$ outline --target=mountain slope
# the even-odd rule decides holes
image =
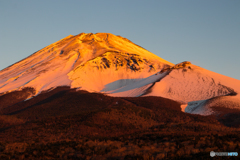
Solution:
[[[233,108],[234,109],[240,111],[240,82],[239,80],[216,73],[210,71],[194,65],[189,62],[183,62],[171,67],[166,68],[156,74],[146,78],[129,83],[125,86],[115,90],[111,90],[107,92],[108,95],[113,96],[121,97],[128,96],[126,97],[145,96],[158,96],[168,98],[182,103],[182,110],[186,112],[194,114],[208,115],[215,114],[213,115],[223,114],[223,113],[227,114],[228,112],[219,109],[219,107],[224,108],[229,108],[229,114]]]
[[[194,65],[189,62],[182,62],[172,67],[163,69],[163,70],[144,79],[138,80],[137,82],[133,82],[123,87],[116,90],[110,91],[108,93],[113,96],[122,96],[128,92],[137,92],[134,90],[139,90],[139,88],[143,88],[148,86],[149,89],[145,92],[147,92],[145,96],[160,96],[164,97],[185,103],[192,101],[207,99],[214,97],[236,93],[240,93],[240,81],[226,76],[215,73]],[[144,94],[145,93],[140,91],[138,95]],[[129,94],[130,97],[135,95]]]
[[[32,87],[36,90],[36,94],[44,90],[47,90],[59,86],[70,86],[73,88],[81,88],[90,91],[99,91],[103,89],[105,85],[113,81],[121,79],[136,79],[149,76],[164,67],[173,65],[173,64],[155,55],[139,46],[136,45],[125,38],[107,33],[88,34],[82,33],[75,36],[71,35],[38,51],[25,59],[1,71],[0,72],[0,93],[8,92],[26,87]],[[124,83],[117,84],[121,87]]]
[[[162,96],[179,101],[185,102],[201,100],[208,99],[214,97],[231,94],[232,93],[240,93],[240,81],[236,79],[219,74],[205,69],[192,64],[184,67],[172,69],[168,75],[164,77],[161,81],[155,84],[151,91],[150,95],[157,95]]]

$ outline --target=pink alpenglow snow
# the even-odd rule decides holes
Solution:
[[[37,94],[42,91],[61,86],[71,86],[71,88],[78,88],[93,92],[98,92],[104,89],[106,85],[115,81],[122,79],[117,85],[117,87],[121,87],[130,80],[145,78],[167,66],[172,66],[173,64],[159,57],[139,46],[133,43],[125,38],[108,33],[87,34],[83,33],[75,36],[71,35],[40,50],[28,57],[0,71],[0,93],[10,92],[15,90],[19,90],[26,87],[31,87],[35,89]]]
[[[43,91],[47,91],[60,86],[68,86],[82,90],[86,90],[90,92],[97,92],[106,94],[110,96],[123,97],[154,96],[158,96],[174,100],[182,103],[182,111],[194,114],[208,115],[213,114],[217,114],[214,108],[219,105],[228,108],[240,109],[240,81],[205,69],[186,61],[175,65],[159,57],[125,38],[108,33],[90,33],[88,34],[82,33],[75,36],[71,35],[40,50],[28,57],[0,71],[0,95],[28,87],[34,88],[36,92],[28,98],[38,95]]]

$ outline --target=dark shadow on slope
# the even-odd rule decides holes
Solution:
[[[225,125],[226,126],[231,127],[240,128],[240,110],[236,110],[230,109],[227,111],[229,112],[223,115],[220,115],[217,117],[218,121]]]
[[[3,94],[5,95],[0,96],[0,112],[1,114],[1,110],[2,110],[15,104],[20,102],[24,100],[30,96],[35,94],[35,89],[33,88],[28,87],[26,88],[25,88],[20,91],[14,91],[9,93]]]
[[[102,94],[92,93],[85,91],[77,91],[74,89],[70,89],[66,87],[60,87],[48,92],[43,93],[33,98],[14,105],[3,110],[4,115],[14,115],[18,117],[24,118],[26,120],[31,120],[44,119],[49,117],[69,115],[80,114],[83,112],[87,112],[97,110],[111,106],[115,106],[117,103],[121,104],[121,98],[114,98],[106,96]]]
[[[226,126],[231,127],[239,128],[240,126],[240,103],[232,103],[228,101],[225,102],[223,101],[219,103],[217,103],[213,106],[211,108],[215,113],[216,118],[218,121]]]
[[[57,87],[57,88],[53,90],[50,92],[44,91],[40,94],[35,97],[33,97],[30,99],[26,101],[23,101],[27,98],[25,95],[23,99],[16,98],[17,102],[11,100],[12,98],[7,99],[13,102],[7,107],[6,107],[2,109],[2,113],[4,114],[8,114],[10,115],[11,113],[19,111],[24,109],[25,108],[36,105],[38,103],[44,103],[44,99],[45,100],[49,97],[53,96],[54,94],[61,93],[61,91],[70,90],[70,88],[68,87]],[[28,88],[27,88],[26,89],[22,89],[24,90],[18,93],[22,95],[26,94],[25,90],[28,90]],[[17,94],[13,92],[14,93],[10,92],[13,94]]]
[[[70,88],[66,90],[65,91],[65,87],[63,90],[58,90],[57,93],[56,93],[49,97],[35,104],[19,110],[12,112],[6,115],[12,115],[17,114],[26,110],[34,107],[39,105],[43,105],[52,101],[53,101],[58,98],[64,96],[67,92],[71,91]],[[44,92],[43,94],[45,94]]]
[[[135,104],[135,105],[140,106],[154,110],[160,110],[164,108],[170,109],[173,110],[181,111],[181,107],[180,109],[181,104],[179,102],[173,101],[173,100],[161,97],[148,96],[148,97],[126,97],[122,98],[124,99]]]

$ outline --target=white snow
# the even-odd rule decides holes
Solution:
[[[185,112],[188,113],[195,114],[206,115],[210,115],[214,112],[210,109],[212,108],[207,107],[206,104],[206,102],[209,100],[198,100],[200,101],[195,101],[189,102],[187,107],[185,108]]]
[[[216,97],[209,99],[198,101],[189,102],[187,107],[185,108],[185,112],[193,114],[207,115],[211,115],[214,114],[216,115],[220,113],[218,112],[222,112],[217,110],[219,107],[223,108],[236,109],[240,110],[240,100],[239,96],[218,96],[220,97]],[[225,114],[227,114],[226,110],[225,112],[224,110]]]

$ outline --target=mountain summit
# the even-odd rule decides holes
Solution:
[[[54,43],[38,51],[26,58],[1,71],[0,72],[0,93],[9,92],[27,87],[34,88],[37,94],[44,90],[48,90],[60,86],[71,86],[71,88],[80,88],[89,91],[99,92],[104,89],[106,85],[114,81],[122,79],[118,84],[114,84],[118,88],[124,86],[127,82],[141,78],[145,78],[155,73],[165,67],[173,66],[173,64],[155,55],[125,38],[108,33],[95,33],[97,34],[90,33],[88,34],[82,33],[75,36],[70,35],[65,38]]]

